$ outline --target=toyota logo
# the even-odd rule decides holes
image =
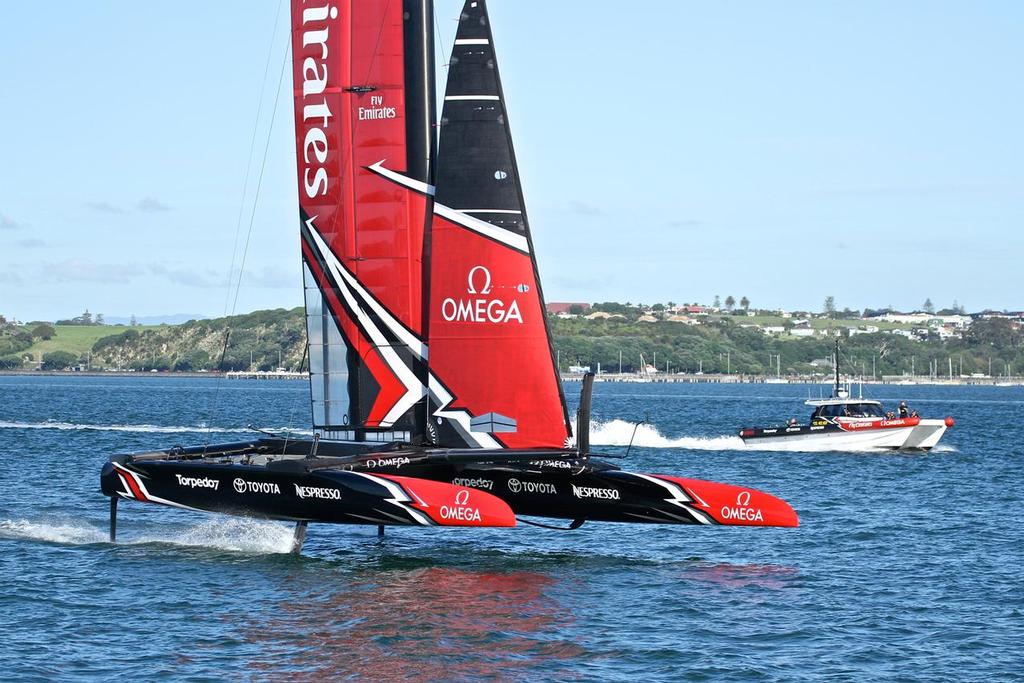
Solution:
[[[455,498],[456,505],[463,506],[467,505],[469,497],[469,491],[465,489],[458,492]]]
[[[243,479],[239,478],[235,478],[233,481],[233,486],[237,493],[244,493],[246,490],[246,483]]]
[[[473,267],[468,273],[467,282],[467,292],[471,294],[481,294],[485,295],[491,292],[491,273],[486,267],[478,265]],[[478,290],[475,286],[475,281],[478,279],[476,275],[478,272],[482,273],[482,287]]]
[[[747,507],[750,501],[751,495],[749,491],[742,491],[737,497],[737,505],[741,507]]]
[[[510,491],[514,493],[519,493],[522,487],[521,482],[517,479],[513,478],[508,480],[507,484]]]

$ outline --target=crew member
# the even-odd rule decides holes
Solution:
[[[906,401],[901,401],[899,405],[899,418],[906,418],[910,416],[910,412],[907,405]]]
[[[792,427],[797,425],[797,420],[795,417],[791,417],[788,423],[788,426]]]

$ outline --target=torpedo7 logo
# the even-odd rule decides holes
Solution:
[[[523,320],[517,300],[513,298],[509,302],[492,292],[495,288],[490,271],[485,266],[477,265],[470,269],[467,276],[467,296],[458,298],[448,297],[443,300],[441,306],[441,315],[447,322],[462,322],[503,324],[511,322],[522,324]],[[511,289],[524,293],[530,289],[526,284],[520,284]]]

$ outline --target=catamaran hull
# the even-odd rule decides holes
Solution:
[[[290,466],[291,471],[276,471],[265,466],[208,463],[170,460],[133,462],[123,459],[109,461],[101,471],[101,487],[104,494],[112,497],[166,505],[191,510],[223,513],[264,519],[351,524],[434,526],[515,526],[515,518],[510,508],[497,497],[467,488],[401,477],[332,470],[309,472]]]
[[[741,431],[740,436],[746,446],[756,448],[763,446],[784,446],[789,445],[799,448],[819,446],[823,449],[847,450],[852,449],[929,450],[937,445],[947,429],[947,425],[943,420],[931,419],[914,420],[911,426],[883,428],[844,429],[832,424],[822,427],[784,427]],[[753,430],[754,434],[743,434]]]
[[[755,489],[686,478],[625,472],[603,462],[571,456],[571,452],[476,453],[440,451],[402,451],[330,458],[284,458],[260,464],[243,464],[262,448],[254,445],[249,451],[209,447],[209,456],[199,458],[150,453],[138,458],[117,456],[104,466],[101,476],[102,491],[108,496],[190,509],[278,520],[378,525],[513,526],[517,515],[569,520],[677,524],[757,526],[798,526],[798,516],[785,501]],[[466,462],[468,458],[505,460],[501,462]]]

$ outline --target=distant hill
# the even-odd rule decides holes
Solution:
[[[0,369],[61,369],[79,367],[94,369],[183,371],[256,369],[269,370],[279,367],[297,369],[304,355],[305,333],[303,308],[257,311],[242,315],[206,320],[193,320],[177,325],[47,325],[50,331],[34,337],[34,327],[10,325],[0,329]]]
[[[177,325],[143,326],[83,325],[0,325],[0,369],[62,368],[80,366],[100,369],[186,371],[299,369],[304,360],[305,332],[303,308],[265,310],[223,318],[193,320]],[[660,371],[753,374],[828,374],[834,337],[819,334],[801,339],[790,335],[770,335],[749,326],[747,316],[721,316],[696,326],[670,320],[586,319],[549,317],[554,348],[564,372],[571,365],[599,365],[609,373],[619,370],[634,372],[640,368],[640,358]],[[843,326],[855,326],[860,320],[814,321],[831,326],[843,336],[842,349],[845,367],[876,375],[927,374],[930,366],[944,377],[952,366],[957,374],[1021,372],[1024,367],[1024,331],[1007,319],[976,320],[962,338],[916,341],[883,331],[853,336]]]
[[[129,328],[97,340],[90,349],[92,366],[118,369],[191,371],[210,370],[242,370],[247,369],[270,370],[280,367],[297,370],[304,355],[305,337],[304,313],[302,307],[289,310],[281,309],[265,310],[223,318],[190,321],[179,325],[144,328]]]

